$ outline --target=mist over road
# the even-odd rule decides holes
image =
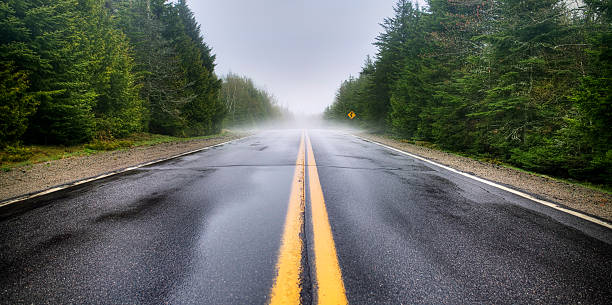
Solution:
[[[337,130],[269,130],[217,147],[47,195],[0,209],[0,304],[50,303],[143,304],[263,304],[280,300],[306,303],[347,302],[353,304],[574,303],[603,304],[612,299],[612,231],[606,228],[402,154]],[[276,298],[278,291],[286,298]]]

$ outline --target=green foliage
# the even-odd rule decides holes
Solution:
[[[568,6],[561,0],[540,0],[464,1],[430,0],[427,9],[422,9],[405,0],[398,0],[393,17],[384,19],[382,32],[374,44],[379,48],[375,60],[366,66],[358,78],[350,78],[340,86],[335,102],[325,112],[327,118],[344,120],[348,109],[359,109],[362,114],[360,124],[366,126],[384,126],[384,130],[406,139],[430,142],[442,148],[506,162],[531,170],[553,175],[610,185],[612,181],[611,165],[612,145],[612,26],[610,0],[588,0],[583,7]]]
[[[333,120],[342,121],[348,124],[354,124],[362,127],[377,128],[381,126],[380,121],[382,120],[371,106],[370,102],[370,89],[373,83],[374,76],[372,72],[374,69],[374,65],[370,57],[367,57],[359,77],[351,77],[342,83],[336,94],[335,102],[326,109],[324,114],[326,119]],[[350,111],[356,112],[356,116],[353,120],[347,116]]]
[[[177,136],[187,136],[219,133],[224,115],[224,109],[218,99],[221,83],[214,73],[214,63],[215,57],[201,36],[200,28],[185,1],[180,1],[175,4],[157,0],[148,0],[124,1],[118,0],[113,2],[119,13],[118,22],[133,46],[136,74],[140,76],[140,96],[148,107],[148,128],[151,132]]]
[[[12,64],[10,64],[0,62],[0,148],[12,143],[16,143],[27,129],[29,116],[35,111],[37,103],[33,96],[27,92],[28,84],[26,73],[22,71],[16,71]]]
[[[101,152],[121,149],[133,147],[148,146],[171,142],[176,142],[198,140],[228,135],[225,133],[215,135],[192,137],[187,138],[139,132],[122,139],[97,139],[84,145],[75,145],[71,146],[57,145],[31,145],[23,146],[19,144],[5,146],[0,152],[0,166],[3,171],[9,171],[13,168],[38,163],[78,156],[95,154]]]
[[[68,9],[76,5],[76,1],[5,1],[0,8],[3,16],[2,28],[3,32],[0,48],[0,61],[13,65],[15,70],[19,71],[28,76],[28,86],[24,93],[31,97],[36,97],[35,104],[40,104],[34,116],[29,122],[38,124],[37,128],[32,128],[33,123],[28,126],[28,138],[38,137],[43,133],[49,134],[50,125],[67,129],[55,132],[80,136],[72,124],[74,120],[70,118],[57,122],[54,114],[41,115],[41,110],[57,110],[69,114],[81,113],[77,110],[88,109],[91,96],[86,92],[85,83],[81,81],[85,73],[80,73],[78,66],[82,58],[78,44],[80,35],[76,26],[78,17],[74,9]]]
[[[29,149],[18,145],[10,146],[10,145],[4,147],[0,154],[0,163],[13,162],[20,162],[28,160],[34,153]]]
[[[90,81],[96,94],[96,101],[92,110],[95,117],[95,132],[98,136],[113,137],[123,137],[133,132],[143,130],[144,110],[143,100],[138,96],[138,90],[140,86],[136,84],[136,78],[132,71],[134,67],[133,60],[130,54],[130,47],[129,42],[124,34],[115,24],[110,13],[104,6],[104,1],[82,1],[81,10],[87,23],[82,26],[87,32],[89,37],[87,54],[90,59],[88,74],[93,76]]]
[[[270,119],[278,118],[283,114],[283,110],[277,104],[275,98],[271,94],[264,90],[257,88],[251,79],[233,74],[229,74],[224,78],[220,96],[220,101],[227,112],[227,115],[225,124],[229,126],[235,126],[250,125]]]
[[[107,151],[116,150],[122,148],[129,148],[134,145],[134,141],[124,140],[95,140],[92,142],[84,145],[84,148],[96,151]]]
[[[0,3],[0,105],[1,109],[0,146],[21,142],[69,145],[88,142],[93,138],[110,139],[148,130],[166,134],[181,136],[211,134],[219,131],[225,110],[218,98],[221,82],[214,74],[214,56],[200,34],[200,28],[185,1],[173,2],[158,0],[8,0]]]

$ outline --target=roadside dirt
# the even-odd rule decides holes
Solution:
[[[129,149],[97,153],[92,155],[73,157],[15,168],[8,172],[0,172],[0,201],[35,192],[43,191],[52,187],[96,176],[101,174],[119,170],[132,166],[160,159],[166,158],[197,149],[214,145],[242,137],[245,135],[234,134],[220,136],[215,138],[163,143],[151,146],[142,146]]]
[[[528,193],[537,195],[542,198],[588,214],[612,221],[612,195],[589,188],[552,179],[547,177],[539,176],[497,165],[479,161],[465,157],[394,140],[381,136],[369,134],[359,134],[359,136],[417,155],[464,172],[520,190]]]

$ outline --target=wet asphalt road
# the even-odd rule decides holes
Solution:
[[[262,304],[267,302],[274,279],[276,264],[300,139],[300,129],[265,132],[221,146],[34,199],[0,210],[0,304],[85,304]],[[483,303],[608,304],[612,298],[612,231],[596,225],[340,132],[310,130],[310,134],[348,301],[353,304],[446,304]],[[306,208],[304,292],[312,293],[312,225]]]

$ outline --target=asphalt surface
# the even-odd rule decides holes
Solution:
[[[275,270],[300,140],[300,129],[265,132],[221,146],[12,205],[0,209],[0,304],[161,304],[266,304],[276,274]],[[612,231],[597,225],[387,149],[341,132],[309,130],[348,302],[352,304],[458,304],[473,303],[520,304],[609,304],[612,299]],[[304,244],[303,302],[308,303],[315,288],[312,221],[306,208]]]

